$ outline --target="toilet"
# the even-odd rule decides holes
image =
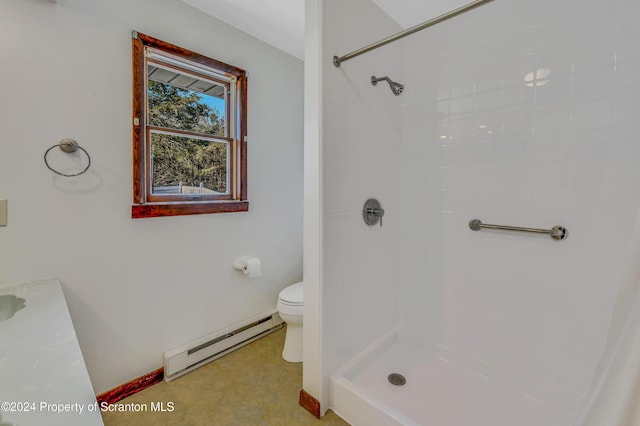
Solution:
[[[277,304],[277,309],[282,320],[287,323],[287,327],[284,347],[282,355],[285,361],[292,362],[302,362],[302,336],[303,314],[304,305],[303,302],[303,282],[298,282],[287,287],[280,292]]]

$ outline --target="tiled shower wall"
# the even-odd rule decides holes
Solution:
[[[640,113],[640,52],[637,47],[640,31],[632,18],[640,15],[640,4],[627,1],[543,1],[496,1],[403,40],[406,85],[403,115],[400,268],[400,324],[405,334],[447,347],[519,375],[582,395],[587,393],[604,346],[616,293],[629,266],[627,251],[640,200],[640,145],[636,123]],[[569,239],[557,242],[546,236],[470,230],[467,223],[475,217],[487,223],[546,228],[561,224],[569,229]]]
[[[369,0],[328,0],[323,2],[325,29],[323,33],[323,92],[322,187],[324,231],[323,236],[322,323],[325,372],[330,374],[380,336],[397,325],[398,263],[397,243],[400,215],[399,199],[401,128],[401,98],[393,95],[385,82],[373,87],[370,80],[372,75],[386,76],[402,81],[401,49],[380,50],[345,63],[338,69],[330,61],[334,55],[340,56],[396,31],[401,28]],[[381,226],[369,226],[364,223],[362,213],[363,205],[368,198],[377,198],[386,212]]]

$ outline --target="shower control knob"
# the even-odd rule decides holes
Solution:
[[[384,215],[384,209],[378,208],[371,208],[367,209],[367,214],[374,217],[378,217],[380,220],[380,226],[382,226],[382,218]]]
[[[363,216],[364,220],[367,225],[372,226],[379,222],[382,227],[382,218],[386,212],[381,207],[379,202],[375,199],[370,199],[365,202],[363,210]]]

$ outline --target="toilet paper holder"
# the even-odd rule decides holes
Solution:
[[[233,267],[234,269],[242,272],[250,277],[256,277],[261,275],[261,263],[260,259],[252,256],[243,256],[236,259],[233,263]]]

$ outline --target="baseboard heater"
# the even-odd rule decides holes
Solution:
[[[203,337],[191,343],[164,353],[164,379],[168,382],[192,371],[216,359],[283,327],[284,324],[277,312],[277,310],[254,318],[220,331]]]

